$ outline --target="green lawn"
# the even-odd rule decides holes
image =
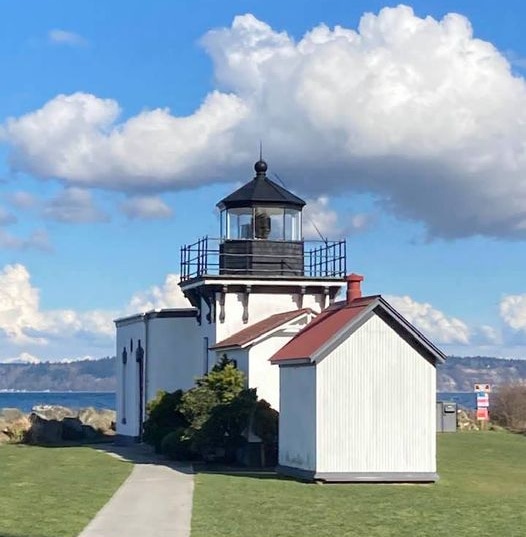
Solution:
[[[111,496],[129,474],[132,468],[131,464],[120,461],[105,454],[86,447],[49,448],[12,445],[0,446],[0,537],[75,537]]]
[[[432,485],[321,485],[300,483],[290,480],[271,478],[260,478],[201,473],[196,476],[192,528],[192,537],[310,537],[333,536],[382,537],[386,536],[407,537],[524,537],[526,533],[526,437],[494,432],[443,434],[438,436],[440,482]]]

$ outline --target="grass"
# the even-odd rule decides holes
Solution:
[[[120,461],[105,454],[86,447],[48,448],[18,445],[0,445],[0,537],[75,537],[106,502],[129,474],[132,468],[131,464]]]
[[[517,537],[526,535],[526,437],[494,432],[475,432],[438,435],[438,450],[440,482],[432,485],[325,485],[307,484],[270,476],[252,477],[201,473],[196,476],[192,528],[192,537],[268,537],[352,537],[461,537],[465,536]]]

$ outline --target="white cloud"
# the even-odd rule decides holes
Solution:
[[[6,265],[0,273],[0,329],[9,342],[18,345],[47,345],[53,338],[82,337],[105,337],[110,338],[114,333],[112,320],[116,312],[98,311],[76,312],[72,310],[53,310],[41,311],[40,306],[39,290],[32,285],[29,272],[22,264]]]
[[[24,170],[41,177],[57,177],[76,185],[124,189],[143,188],[162,189],[191,186],[197,178],[204,176],[217,179],[228,163],[239,160],[229,152],[232,145],[229,129],[245,114],[245,107],[238,97],[214,92],[207,97],[201,108],[188,118],[173,117],[166,108],[146,111],[120,125],[115,123],[120,112],[117,102],[109,99],[103,100],[89,94],[60,95],[35,112],[7,121],[4,128],[4,137],[12,146],[11,161],[13,168]],[[209,157],[215,161],[214,167],[210,168]]]
[[[212,59],[218,89],[208,95],[199,109],[187,117],[175,117],[166,108],[147,111],[120,123],[117,102],[82,93],[57,96],[35,112],[5,122],[4,139],[10,144],[12,168],[44,177],[56,177],[78,186],[94,186],[125,190],[171,190],[247,176],[257,142],[264,134],[265,153],[290,185],[312,197],[357,191],[374,193],[395,215],[423,221],[432,235],[458,237],[477,234],[526,237],[526,89],[524,79],[513,75],[508,59],[490,43],[474,38],[468,19],[452,13],[440,20],[416,17],[410,7],[401,6],[363,15],[357,30],[319,25],[297,42],[250,15],[236,17],[230,27],[209,32],[201,41]]]
[[[156,196],[138,196],[127,199],[122,205],[121,209],[126,216],[131,219],[143,219],[147,220],[162,219],[166,219],[172,217],[173,213],[172,209],[160,198]]]
[[[307,204],[303,211],[303,218],[302,225],[304,237],[309,240],[336,239],[344,237],[349,234],[353,234],[362,231],[371,223],[373,216],[365,213],[349,214],[342,216],[330,207],[330,199],[326,196],[321,196],[314,200],[307,200]]]
[[[307,204],[303,211],[302,227],[304,236],[307,239],[321,240],[328,237],[335,238],[341,234],[338,221],[338,215],[335,211],[330,209],[328,196],[321,196],[315,200],[307,200]]]
[[[25,343],[30,342],[38,344],[46,343],[43,339],[38,337],[33,337],[27,333],[29,329],[40,328],[44,324],[44,319],[39,311],[39,291],[31,286],[29,273],[23,265],[7,265],[0,273],[0,328],[8,339],[16,343]]]
[[[113,320],[119,317],[155,309],[166,308],[191,307],[190,303],[185,299],[178,285],[179,275],[169,273],[161,286],[155,285],[141,292],[135,293],[123,307],[115,310],[97,310],[79,311],[71,309],[61,309],[45,310],[40,307],[40,291],[32,285],[30,272],[21,264],[4,266],[0,271],[0,340],[2,347],[0,354],[0,361],[16,363],[23,361],[34,363],[42,359],[63,360],[82,359],[114,354],[115,327]]]
[[[470,342],[470,330],[466,323],[454,317],[448,317],[442,312],[434,308],[429,303],[421,303],[414,300],[408,296],[385,296],[386,300],[404,317],[428,338],[435,343],[442,344],[457,344],[468,345]]]
[[[62,222],[75,223],[100,222],[104,222],[109,220],[108,215],[98,208],[95,205],[90,192],[81,188],[71,187],[62,191],[54,198],[47,202],[43,212],[44,217]]]
[[[503,297],[500,303],[500,316],[507,326],[514,330],[526,332],[526,294],[522,294],[520,295],[507,295]]]
[[[178,308],[191,307],[191,305],[182,292],[178,284],[179,280],[179,275],[175,274],[168,274],[162,286],[153,286],[146,290],[134,294],[127,305],[126,313],[131,314],[139,312],[144,312],[149,310],[167,308]]]
[[[73,32],[60,29],[54,29],[48,32],[48,37],[49,41],[56,44],[60,44],[74,46],[83,46],[87,45],[87,40],[80,35]]]
[[[21,364],[37,364],[41,362],[39,358],[29,353],[25,352],[20,352],[19,356],[1,359],[0,363]]]

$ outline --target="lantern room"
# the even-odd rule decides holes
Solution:
[[[260,160],[254,166],[256,174],[253,180],[243,186],[222,200],[217,204],[221,215],[220,270],[222,274],[234,274],[266,276],[302,276],[304,261],[301,222],[301,212],[305,204],[303,200],[272,181],[266,176],[267,166],[266,161]]]
[[[305,202],[266,177],[267,164],[261,160],[254,165],[256,175],[254,179],[221,201],[217,205],[221,212],[221,239],[226,240],[263,240],[286,241],[302,241],[301,222],[301,212]]]

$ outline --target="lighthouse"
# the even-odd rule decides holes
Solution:
[[[220,214],[219,238],[205,237],[181,248],[181,290],[198,311],[197,318],[209,347],[241,330],[274,314],[307,308],[319,313],[332,302],[343,284],[346,271],[346,241],[307,241],[303,239],[302,224],[305,201],[267,177],[267,163],[261,159],[254,164],[255,177],[216,204]]]
[[[193,388],[196,378],[207,373],[222,356],[230,357],[245,374],[247,387],[253,388],[275,408],[279,406],[279,370],[269,362],[270,356],[286,343],[317,314],[329,306],[345,282],[346,266],[346,243],[342,240],[305,241],[302,232],[304,200],[267,177],[268,164],[260,158],[254,165],[255,177],[217,203],[220,216],[217,236],[198,238],[180,248],[180,287],[190,304],[185,308],[170,308],[139,313],[116,320],[117,338],[117,435],[123,441],[140,440],[147,404],[160,389],[168,392]]]

